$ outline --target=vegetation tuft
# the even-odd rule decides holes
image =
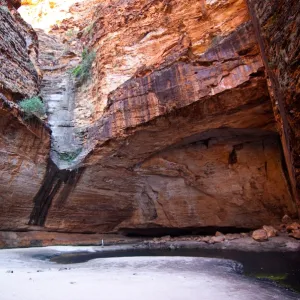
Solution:
[[[19,105],[21,109],[25,112],[26,118],[30,118],[34,115],[40,118],[42,118],[45,114],[45,108],[44,104],[41,99],[37,96],[34,97],[25,99],[19,102]]]
[[[78,33],[78,30],[74,29],[70,29],[66,32],[66,36],[70,39],[71,39],[75,38]]]
[[[287,279],[288,274],[285,273],[281,274],[272,274],[258,273],[260,274],[256,274],[255,277],[259,279],[265,279],[272,280],[277,282],[279,281],[283,281]]]
[[[9,13],[10,13],[10,11],[7,6],[1,5],[0,8],[1,10],[6,12]]]
[[[95,23],[94,22],[92,23],[84,29],[84,34],[87,35],[91,35],[93,31]]]
[[[78,149],[72,152],[65,152],[59,153],[59,159],[63,161],[71,162],[72,161],[79,155],[82,150],[83,149]]]
[[[93,62],[95,58],[96,54],[94,51],[89,52],[87,49],[84,49],[82,53],[82,62],[76,67],[72,69],[71,70],[71,74],[77,79],[79,83],[82,83],[86,81],[90,76],[90,70]]]

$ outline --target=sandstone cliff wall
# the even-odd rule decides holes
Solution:
[[[96,58],[92,68],[91,79],[76,89],[74,119],[78,129],[84,130],[83,150],[90,153],[83,161],[74,160],[72,167],[83,166],[75,180],[63,182],[52,200],[44,225],[47,229],[72,232],[113,232],[117,231],[134,232],[158,228],[177,228],[222,227],[254,228],[266,223],[277,223],[285,212],[295,217],[296,209],[290,193],[270,99],[264,67],[245,1],[86,1],[70,7],[71,18],[67,18],[52,27],[50,34],[56,37],[63,36],[62,42],[72,54],[67,69],[74,65],[83,48],[96,51]],[[56,68],[54,76],[63,76],[65,69]],[[55,64],[60,67],[64,59],[62,54]]]
[[[13,5],[15,2],[0,0],[0,32],[1,36],[0,45],[1,50],[0,57],[0,62],[1,66],[0,71],[0,79],[1,83],[0,88],[0,92],[5,94],[12,93],[16,98],[12,97],[11,101],[18,100],[23,96],[32,96],[38,94],[38,74],[35,68],[35,64],[37,60],[37,36],[33,29],[23,20]]]
[[[283,145],[294,195],[298,202],[298,208],[300,201],[300,130],[300,117],[299,113],[300,87],[299,81],[300,47],[300,2],[295,0],[266,1],[254,0],[247,0],[251,17],[256,30],[256,34],[260,47],[262,56],[269,78],[269,90],[272,97],[275,116],[278,123],[278,127]]]
[[[30,26],[26,24],[15,9],[20,5],[19,1],[6,1],[0,0],[0,15],[0,132],[0,229],[17,230],[27,227],[28,217],[34,204],[33,199],[39,188],[45,174],[50,144],[50,131],[41,121],[36,118],[25,120],[24,115],[20,110],[17,103],[20,100],[37,94],[39,87],[39,70],[34,67],[37,63],[37,35]]]
[[[91,233],[123,232],[132,233],[157,229],[195,229],[212,227],[235,228],[255,228],[265,224],[278,223],[284,214],[297,216],[297,210],[291,192],[268,87],[268,81],[253,25],[249,18],[246,2],[241,0],[200,1],[114,0],[101,1],[91,0],[73,4],[60,10],[60,4],[54,1],[37,10],[39,17],[37,25],[45,20],[49,34],[38,31],[42,49],[39,62],[45,74],[41,89],[55,122],[59,113],[63,106],[65,85],[61,83],[69,70],[79,63],[83,48],[96,52],[89,79],[83,84],[75,84],[77,90],[67,99],[72,105],[72,114],[70,135],[80,133],[80,153],[68,162],[68,170],[59,170],[49,163],[47,173],[44,161],[32,191],[39,186],[39,190],[24,202],[11,206],[11,215],[3,218],[2,229],[36,229],[25,224],[44,226],[43,230]],[[57,140],[56,149],[67,151],[63,131],[55,130],[51,139]],[[48,18],[58,9],[66,15],[57,22]],[[36,153],[46,149],[36,145]]]

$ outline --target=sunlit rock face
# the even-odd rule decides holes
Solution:
[[[232,33],[240,26],[249,20],[246,7],[244,1],[188,1],[147,1],[99,1],[85,2],[74,8],[74,21],[71,26],[76,26],[83,34],[82,39],[87,46],[97,49],[97,61],[94,67],[93,82],[90,87],[81,90],[77,102],[76,115],[80,124],[85,124],[100,119],[108,103],[109,94],[113,92],[126,81],[137,77],[141,78],[152,73],[156,70],[164,70],[178,61],[190,61],[198,58],[214,45],[218,44],[222,39]],[[89,99],[89,106],[85,104],[84,99]],[[195,66],[200,63],[193,62]],[[68,26],[67,21],[63,25]]]
[[[16,96],[9,99],[13,101],[22,96],[32,96],[38,93],[38,73],[35,67],[37,59],[37,36],[30,25],[26,24],[13,5],[18,6],[16,1],[8,1],[0,0],[0,31],[1,35],[0,46],[0,62],[1,66],[0,71],[0,92],[9,98],[9,94],[15,94]]]
[[[76,111],[78,125],[86,125],[100,118],[107,103],[108,95],[126,81],[134,76],[138,76],[148,73],[157,68],[166,66],[171,64],[187,52],[192,55],[199,55],[231,33],[239,26],[249,20],[246,6],[244,0],[234,1],[230,0],[214,1],[139,1],[101,1],[97,0],[81,1],[70,0],[64,1],[22,1],[22,6],[19,10],[25,20],[37,28],[41,28],[69,39],[79,34],[85,45],[97,49],[97,62],[94,69],[93,84],[80,90]],[[88,103],[84,99],[88,99]]]
[[[39,28],[44,30],[49,31],[53,25],[60,24],[62,20],[72,17],[72,14],[68,11],[72,5],[76,3],[82,2],[84,0],[66,0],[62,1],[52,0],[21,0],[22,5],[19,9],[19,11],[25,21],[32,25],[35,28]]]
[[[279,221],[285,213],[295,217],[297,209],[291,195],[269,93],[264,66],[251,21],[244,1],[167,1],[98,1],[80,1],[71,6],[72,1],[59,2],[49,1],[30,3],[26,0],[22,13],[26,19],[34,18],[35,26],[49,30],[49,46],[45,35],[40,34],[42,49],[39,62],[45,73],[43,82],[62,78],[70,68],[77,65],[84,48],[95,51],[96,57],[92,65],[90,79],[77,86],[73,96],[72,125],[83,134],[81,141],[84,155],[78,160],[71,161],[68,168],[74,170],[66,177],[62,177],[59,187],[52,192],[46,217],[35,214],[36,225],[44,225],[47,230],[71,232],[102,232],[133,231],[137,229],[223,227],[253,228]],[[26,214],[30,217],[31,205],[16,227],[24,227]],[[54,85],[45,98],[56,99]],[[47,179],[41,187],[39,194],[48,189]],[[7,228],[11,221],[8,217],[2,224],[3,228]],[[55,182],[55,176],[62,173],[55,171],[49,178]],[[36,202],[33,211],[38,212],[39,208]],[[56,18],[55,11],[64,13]]]
[[[23,98],[34,96],[38,93],[39,83],[39,69],[37,63],[37,37],[31,26],[25,23],[16,10],[19,5],[19,1],[6,1],[0,0],[0,9],[0,81],[0,225],[0,229],[17,229],[26,227],[28,222],[28,216],[33,206],[33,199],[40,186],[46,171],[46,165],[50,144],[50,138],[49,131],[41,121],[35,118],[24,120],[24,116],[16,103]]]

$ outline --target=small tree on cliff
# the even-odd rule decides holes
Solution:
[[[82,83],[88,79],[90,75],[90,70],[93,62],[96,56],[96,53],[93,51],[90,52],[86,49],[84,49],[82,53],[82,60],[80,64],[76,67],[72,69],[71,70],[71,74],[77,79],[79,83]]]
[[[19,102],[19,105],[21,109],[25,112],[26,118],[30,118],[31,117],[34,115],[40,118],[43,118],[45,114],[45,108],[44,104],[41,99],[37,96],[34,97],[25,99]]]

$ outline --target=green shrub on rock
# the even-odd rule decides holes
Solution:
[[[95,58],[96,54],[94,51],[90,52],[86,49],[84,49],[82,53],[82,62],[76,67],[72,69],[71,70],[71,74],[77,79],[79,83],[82,83],[88,79],[90,75],[90,70],[93,62]]]
[[[25,99],[19,102],[19,105],[21,109],[25,112],[27,118],[29,118],[33,116],[34,115],[40,118],[44,117],[45,113],[45,108],[44,104],[41,99],[37,96],[34,97]]]
[[[10,14],[10,11],[7,6],[1,5],[0,6],[0,10],[5,11],[5,12]]]

